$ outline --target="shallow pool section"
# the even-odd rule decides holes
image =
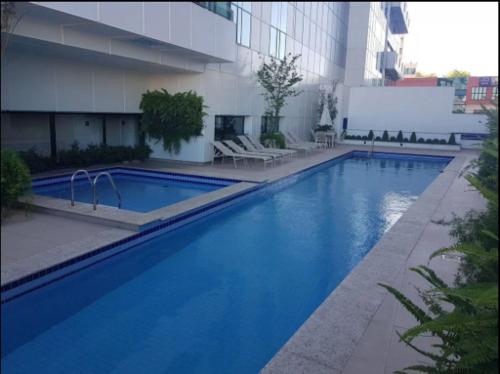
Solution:
[[[378,154],[369,160],[361,153],[353,153],[350,157],[333,161],[264,188],[242,202],[136,246],[121,254],[2,304],[2,373],[257,373],[270,359],[436,177],[450,160],[442,158],[427,158]]]
[[[110,173],[122,198],[122,209],[145,213],[157,209],[233,184],[238,181],[187,176],[185,175],[120,168],[102,170]],[[71,200],[70,175],[53,179],[35,180],[33,184],[33,192],[40,195]],[[97,181],[96,188],[99,204],[118,207],[118,198],[107,177],[103,175]],[[88,180],[83,174],[79,174],[74,184],[75,202],[92,203],[92,190]],[[92,181],[96,175],[94,171],[92,175]]]

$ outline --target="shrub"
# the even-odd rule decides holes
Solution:
[[[286,143],[285,138],[283,134],[279,132],[273,132],[275,133],[270,133],[262,134],[260,140],[260,141],[266,145],[270,145],[274,147],[281,148],[281,149],[286,147]]]
[[[433,144],[439,144],[440,142],[440,140],[436,138],[435,137],[432,141]]]
[[[397,140],[396,137],[392,136],[393,137],[390,137],[389,141],[394,142],[398,141]]]
[[[382,141],[389,141],[389,135],[387,130],[384,130],[382,137]]]
[[[27,166],[14,150],[1,150],[1,212],[2,218],[15,205],[19,197],[29,192],[31,184],[31,178],[29,170]]]
[[[362,136],[361,140],[365,141],[369,139],[368,138],[367,136]]]
[[[374,136],[374,133],[371,129],[368,134],[368,135],[367,139],[369,140],[373,140]]]
[[[381,137],[380,136],[376,136],[378,137],[375,137],[375,141],[381,141]]]
[[[37,154],[35,146],[27,151],[22,151],[18,152],[19,157],[21,158],[28,167],[32,173],[39,173],[44,171],[49,170],[55,167],[55,162],[49,157],[42,156]]]
[[[358,135],[354,138],[357,140],[362,140],[362,136],[360,135]]]
[[[423,138],[419,138],[418,141],[418,143],[425,143],[425,140]]]
[[[34,149],[26,152],[19,152],[20,156],[25,162],[33,174],[59,168],[75,167],[83,167],[97,164],[116,163],[126,161],[138,160],[143,161],[149,158],[152,151],[150,147],[145,144],[133,147],[128,146],[89,145],[86,149],[80,149],[78,143],[74,142],[70,149],[58,151],[59,160],[57,163],[46,157],[37,154]]]
[[[193,137],[200,136],[203,128],[203,117],[207,114],[202,110],[206,107],[203,103],[203,97],[191,91],[178,93],[171,95],[164,88],[160,91],[147,91],[142,97],[140,108],[143,112],[142,119],[142,123],[145,132],[151,138],[163,142],[164,149],[169,152],[179,153],[181,147],[182,141],[188,141]]]
[[[456,141],[454,133],[452,133],[449,138],[448,143],[448,144],[452,145],[456,145],[457,144]]]
[[[414,132],[412,132],[410,138],[410,143],[416,143],[417,141],[416,133]]]
[[[441,144],[446,144],[447,143],[445,139],[442,139],[438,142]]]
[[[408,143],[409,141],[409,139],[408,138],[404,138],[403,141],[403,142]]]
[[[429,138],[425,140],[425,143],[430,144],[432,144],[432,139]]]
[[[401,130],[398,133],[396,138],[397,142],[401,142],[399,143],[403,142],[403,134]]]

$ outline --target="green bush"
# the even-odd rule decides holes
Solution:
[[[408,138],[404,138],[403,141],[403,142],[408,143],[409,141],[409,139]]]
[[[416,133],[414,132],[412,132],[410,138],[410,143],[416,143],[417,141]]]
[[[286,148],[286,144],[284,135],[282,133],[278,132],[273,132],[275,133],[270,133],[262,134],[260,139],[261,143],[265,144],[267,146],[276,147],[281,149]]]
[[[152,151],[148,145],[126,146],[90,145],[85,149],[81,149],[77,141],[72,144],[70,149],[62,150],[58,151],[58,163],[54,162],[48,157],[38,155],[34,149],[26,152],[19,152],[19,156],[23,159],[33,174],[61,168],[73,168],[84,167],[99,164],[117,163],[125,161],[139,160],[142,161],[148,159]]]
[[[418,143],[425,143],[425,142],[424,138],[419,138],[418,141]]]
[[[152,139],[163,142],[164,149],[169,152],[179,153],[181,148],[182,141],[189,141],[192,137],[196,137],[202,135],[203,123],[203,118],[206,114],[203,109],[206,107],[203,103],[203,97],[191,91],[178,93],[171,95],[164,89],[160,90],[148,91],[144,93],[140,104],[140,108],[143,112],[141,123],[142,123],[145,133]]]
[[[366,141],[368,140],[368,137],[366,136],[362,136],[361,140]]]
[[[425,140],[425,143],[430,144],[432,144],[432,139],[429,138]]]
[[[368,135],[367,139],[371,141],[371,139],[372,141],[374,137],[374,133],[371,129],[368,134]]]
[[[381,137],[377,136],[376,138],[375,136],[375,141],[381,141]]]
[[[31,178],[29,170],[27,166],[14,150],[1,150],[1,213],[2,217],[14,206],[19,198],[29,192],[31,185]]]
[[[383,133],[382,137],[382,141],[389,141],[389,135],[387,130],[386,129]]]
[[[435,137],[432,141],[433,144],[439,144],[440,142],[440,140],[436,138]]]
[[[389,141],[392,142],[396,142],[397,140],[397,138],[393,136],[391,137],[390,137]]]
[[[397,142],[401,142],[399,143],[403,142],[403,134],[401,130],[398,133],[396,138]]]
[[[438,142],[441,144],[445,145],[447,143],[445,139],[442,139]]]
[[[452,145],[456,145],[457,144],[456,141],[454,133],[452,133],[449,138],[448,143],[448,144]]]

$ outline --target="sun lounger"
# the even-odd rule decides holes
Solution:
[[[273,148],[267,148],[263,146],[263,145],[259,143],[255,144],[253,140],[249,137],[245,135],[241,135],[237,137],[249,151],[250,150],[258,152],[258,151],[268,153],[280,155],[284,158],[286,156],[291,159],[293,155],[297,151],[283,149]]]

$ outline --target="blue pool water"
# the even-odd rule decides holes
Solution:
[[[205,183],[196,183],[163,178],[156,178],[140,175],[136,175],[124,173],[113,173],[113,179],[122,197],[122,209],[140,212],[147,212],[224,187],[224,185],[211,184]],[[66,182],[39,186],[34,187],[34,193],[47,196],[69,200],[71,195],[69,177]],[[98,195],[99,204],[114,206],[118,206],[118,198],[107,178],[103,176],[98,179],[96,187]],[[74,192],[76,201],[88,203],[92,203],[92,193],[90,185],[87,179],[80,179],[75,182]]]
[[[353,158],[329,163],[310,175],[292,178],[292,182],[265,188],[249,199],[137,246],[130,250],[51,284],[2,304],[2,373],[257,373],[352,269],[440,172],[446,164],[446,160],[431,161]]]

